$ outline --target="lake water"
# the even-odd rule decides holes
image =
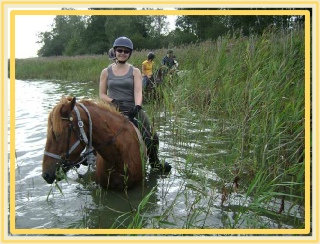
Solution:
[[[144,228],[230,228],[230,226],[237,228],[295,228],[296,221],[303,222],[304,218],[301,214],[298,206],[294,206],[289,202],[285,202],[285,211],[293,212],[281,221],[272,215],[263,214],[259,215],[246,210],[239,220],[237,213],[241,209],[246,208],[250,202],[250,198],[236,192],[231,192],[227,200],[222,201],[223,196],[220,187],[214,187],[223,181],[215,171],[215,167],[221,167],[215,162],[226,153],[227,140],[221,140],[221,135],[216,136],[219,126],[219,121],[214,118],[209,118],[204,122],[208,125],[205,130],[200,127],[197,117],[178,118],[184,128],[174,128],[176,119],[174,114],[169,115],[164,111],[159,113],[156,119],[160,140],[160,157],[172,164],[173,168],[170,174],[164,176],[157,173],[148,173],[146,178],[144,187],[138,187],[126,193],[102,190],[90,181],[91,173],[94,169],[82,166],[77,171],[71,170],[68,174],[68,182],[62,181],[58,183],[61,191],[54,185],[47,184],[41,176],[43,152],[46,140],[47,117],[53,106],[57,104],[62,95],[72,95],[81,98],[95,98],[98,94],[98,85],[89,82],[85,83],[61,81],[46,81],[42,80],[30,81],[16,80],[15,101],[16,108],[15,149],[16,158],[15,171],[15,224],[17,229],[88,228],[126,228],[133,218],[132,214],[144,197],[152,190],[150,197],[142,212]],[[249,220],[253,215],[256,220],[254,226]],[[179,133],[179,138],[185,138],[181,141],[174,134]],[[146,105],[145,110],[152,109]]]

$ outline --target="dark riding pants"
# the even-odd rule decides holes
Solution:
[[[159,139],[158,135],[153,129],[147,115],[143,109],[141,109],[136,117],[136,123],[135,124],[138,128],[142,136],[147,148],[147,152],[149,159],[149,163],[152,165],[159,163],[158,154],[159,143]],[[128,116],[128,111],[133,108],[131,107],[133,106],[127,107],[125,103],[120,102],[120,104],[119,108],[120,112],[126,116]]]
[[[138,123],[138,127],[141,133],[145,143],[147,147],[147,153],[149,157],[149,162],[151,165],[159,162],[158,155],[159,139],[157,134],[153,129],[149,120],[145,112],[141,109],[138,114],[136,120],[137,118]]]

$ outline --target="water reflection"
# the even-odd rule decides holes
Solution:
[[[214,119],[206,119],[207,126],[200,128],[196,117],[178,118],[183,127],[172,129],[175,124],[174,113],[169,116],[160,112],[157,120],[160,139],[160,156],[173,165],[172,173],[165,177],[158,174],[148,174],[143,185],[132,190],[126,194],[123,192],[103,191],[90,181],[92,175],[91,170],[84,166],[77,171],[68,172],[69,182],[64,181],[59,183],[62,193],[53,185],[47,185],[41,176],[41,166],[44,146],[46,140],[47,118],[48,114],[52,108],[60,99],[62,95],[71,95],[80,98],[95,98],[98,94],[98,85],[89,82],[83,83],[60,81],[28,81],[16,80],[16,142],[16,189],[15,193],[16,201],[16,228],[126,228],[136,213],[142,199],[151,192],[148,203],[144,207],[143,212],[144,220],[143,224],[145,228],[229,228],[232,222],[236,221],[233,216],[240,206],[245,207],[250,200],[239,194],[235,194],[221,206],[222,198],[221,192],[216,183],[222,181],[213,168],[215,158],[225,154],[227,141],[216,135],[218,121]],[[260,216],[276,229],[279,225],[268,216]],[[250,227],[243,223],[235,227]],[[281,227],[291,228],[289,224]],[[78,176],[84,174],[84,178]],[[207,165],[209,161],[211,166]],[[175,133],[179,134],[178,138]]]

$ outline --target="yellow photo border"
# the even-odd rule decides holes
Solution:
[[[15,30],[15,16],[20,15],[272,15],[305,15],[305,41],[306,45],[305,52],[305,144],[305,151],[310,153],[310,68],[311,62],[310,52],[311,28],[316,41],[312,51],[317,51],[313,57],[313,69],[319,65],[319,35],[318,28],[319,18],[318,14],[319,4],[313,1],[307,2],[303,1],[299,2],[290,1],[291,5],[286,7],[289,3],[285,1],[280,2],[269,1],[258,4],[276,4],[276,7],[288,8],[293,4],[300,4],[307,8],[306,4],[315,5],[317,10],[312,12],[313,21],[311,27],[310,11],[302,10],[125,10],[105,10],[101,11],[93,10],[11,10],[10,15],[10,110],[10,128],[15,128]],[[7,223],[7,209],[4,209],[6,198],[4,193],[7,189],[6,175],[4,155],[6,153],[5,140],[1,137],[1,153],[2,157],[1,174],[2,185],[1,194],[1,210],[2,220],[1,225],[2,241],[22,241],[23,237],[4,239],[5,230],[15,235],[91,235],[104,234],[127,235],[131,234],[138,235],[218,235],[239,235],[243,234],[250,235],[270,235],[275,240],[289,241],[284,236],[277,239],[271,235],[306,235],[306,238],[300,236],[289,240],[290,242],[309,241],[314,242],[319,240],[319,233],[315,233],[316,239],[307,237],[310,231],[310,212],[311,200],[309,191],[311,182],[310,173],[310,154],[306,152],[305,159],[306,164],[305,201],[305,229],[128,229],[15,229],[15,207],[10,207],[10,224],[9,231],[5,227]],[[1,74],[1,97],[5,98],[5,83],[7,79],[5,69],[6,65],[4,40],[5,18],[5,6],[9,4],[12,9],[28,5],[42,5],[49,8],[53,5],[65,6],[75,4],[75,2],[52,2],[30,1],[22,2],[8,1],[1,3],[1,35],[2,39],[1,50],[2,57]],[[181,7],[178,3],[166,2],[142,2],[136,3],[130,1],[122,2],[107,1],[101,2],[92,2],[81,2],[82,5],[92,6],[96,4],[112,7],[116,5],[122,7],[131,7],[132,3],[136,7],[150,5],[155,7],[164,6]],[[313,203],[314,216],[313,221],[313,233],[319,228],[319,192],[319,181],[317,175],[313,174],[316,179],[313,188],[315,199]],[[211,4],[238,5],[248,9],[259,2],[239,2],[235,1],[213,2],[202,1],[192,4],[197,8],[202,7],[211,8],[218,7]],[[15,172],[13,169],[10,173],[10,206],[15,206]],[[1,101],[1,114],[5,115],[1,119],[1,134],[6,135],[4,119],[6,112],[5,101]],[[13,129],[10,134],[10,155],[15,155],[15,134]],[[229,240],[230,242],[239,241],[267,241],[259,237],[254,238],[236,239]],[[319,125],[319,106],[313,106],[315,121],[315,125]],[[72,241],[80,242],[89,241],[99,241],[97,238],[93,239],[73,237]],[[319,134],[318,129],[315,133],[313,148],[319,148],[318,142]],[[134,238],[141,242],[157,241],[153,239],[146,239],[141,236]],[[313,77],[314,81],[319,81],[319,70],[314,70]],[[313,93],[314,104],[319,104],[319,93]],[[15,169],[15,158],[10,156],[10,168]],[[319,91],[319,83],[315,82],[314,87],[317,92]],[[316,153],[313,159],[317,163],[320,156]],[[32,242],[39,242],[39,237],[33,237]],[[41,241],[53,241],[46,236]],[[319,170],[319,166],[315,163],[316,174]],[[106,237],[100,241],[105,241],[111,237]],[[193,5],[186,1],[182,4]],[[175,237],[167,237],[171,240],[175,240]],[[77,1],[77,7],[81,4]],[[196,241],[204,241],[200,238]],[[121,239],[117,241],[129,241]],[[183,238],[183,242],[189,241]]]

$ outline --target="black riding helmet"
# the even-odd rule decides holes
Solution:
[[[153,52],[149,52],[147,58],[150,59],[154,59],[155,58],[155,54]]]
[[[133,45],[132,41],[128,38],[124,36],[122,37],[120,37],[115,40],[113,46],[114,51],[116,51],[117,47],[125,47],[131,50],[131,53],[130,51],[128,59],[130,58],[133,50]]]

